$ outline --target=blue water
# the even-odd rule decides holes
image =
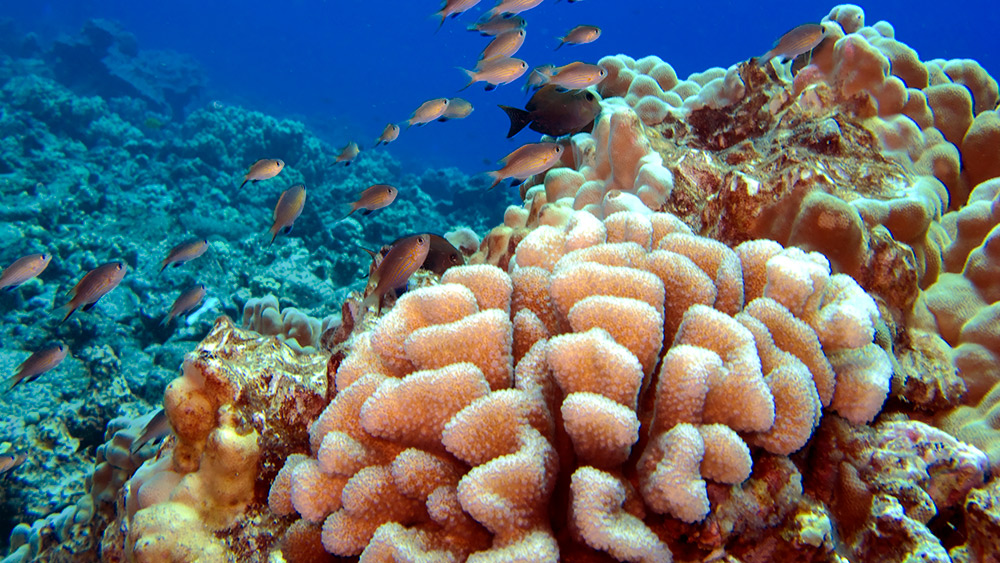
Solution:
[[[168,49],[192,55],[203,65],[210,80],[208,98],[305,121],[321,137],[339,147],[354,139],[368,149],[388,121],[403,122],[420,103],[431,98],[460,95],[472,101],[476,111],[466,120],[432,124],[404,132],[388,150],[416,173],[430,167],[455,166],[470,174],[488,170],[495,161],[537,135],[527,132],[506,140],[507,118],[495,104],[522,106],[521,81],[486,93],[479,84],[459,94],[466,78],[455,66],[472,68],[489,39],[464,29],[493,3],[489,0],[435,32],[438,20],[428,17],[440,7],[434,0],[367,0],[256,2],[174,0],[170,2],[104,1],[19,2],[3,0],[0,17],[12,17],[23,31],[33,31],[43,38],[76,33],[89,17],[115,19],[136,36],[140,49]],[[714,66],[726,66],[766,51],[776,37],[802,22],[819,20],[835,3],[799,2],[671,2],[652,0],[583,0],[573,3],[548,1],[522,15],[528,20],[527,39],[518,56],[533,66],[549,63],[564,64],[574,60],[594,62],[606,54],[624,53],[637,58],[654,53],[673,65],[681,77]],[[990,1],[965,2],[944,9],[939,2],[863,2],[868,25],[882,19],[892,22],[898,39],[916,49],[922,58],[974,58],[994,76],[1000,76],[1000,56],[994,34],[1000,22]],[[579,23],[602,26],[604,34],[596,43],[553,50],[558,36]]]

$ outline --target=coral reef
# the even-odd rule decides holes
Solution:
[[[591,131],[567,138],[559,165],[521,185],[521,198],[482,239],[464,229],[459,243],[470,264],[415,275],[405,293],[387,298],[381,314],[357,315],[362,294],[348,291],[351,276],[371,268],[367,259],[328,250],[340,236],[380,248],[404,216],[418,232],[440,232],[466,224],[483,232],[495,218],[459,220],[462,201],[486,186],[442,171],[406,177],[412,194],[365,224],[339,218],[338,198],[398,172],[389,156],[362,154],[350,173],[328,166],[334,152],[297,124],[214,103],[165,128],[180,136],[161,140],[98,97],[80,97],[44,75],[11,79],[0,91],[0,129],[30,139],[0,155],[0,167],[26,169],[25,177],[0,183],[4,194],[92,192],[100,181],[125,182],[125,176],[98,168],[82,144],[95,138],[103,156],[127,156],[153,169],[139,191],[157,202],[167,190],[229,183],[251,154],[281,154],[286,172],[208,218],[207,205],[228,204],[233,195],[210,187],[204,197],[171,202],[172,223],[210,235],[224,312],[242,311],[243,329],[220,316],[163,394],[172,434],[162,445],[130,450],[141,419],[120,418],[110,426],[82,500],[11,534],[14,561],[45,556],[79,540],[89,555],[101,528],[100,557],[111,560],[303,561],[352,556],[367,560],[991,561],[997,554],[1000,423],[999,257],[1000,129],[998,84],[974,60],[921,60],[886,21],[868,25],[860,7],[841,4],[822,19],[827,38],[802,61],[713,68],[682,79],[659,58],[605,57],[601,115]],[[319,186],[317,212],[300,220],[307,233],[258,258],[253,275],[240,267],[266,224],[267,194],[299,182]],[[149,330],[151,316],[127,316],[153,283],[136,276],[107,307],[107,320],[74,319],[71,348],[117,330],[115,320]],[[41,225],[36,232],[59,258],[81,248],[85,254],[53,268],[58,277],[107,253],[107,239],[80,233],[73,245],[57,244]],[[32,280],[11,297],[23,310],[36,311],[53,296],[47,280]],[[94,344],[78,357],[126,381],[114,350]],[[135,266],[156,254],[119,234],[110,247]],[[26,198],[0,215],[8,222],[57,206]],[[75,177],[53,174],[31,143],[69,160]],[[127,39],[94,25],[88,35],[115,38],[113,50],[128,54]],[[192,342],[208,318],[196,315],[180,335]],[[163,311],[167,299],[143,304]]]

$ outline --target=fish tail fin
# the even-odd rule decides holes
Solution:
[[[271,238],[267,246],[271,246],[276,238],[277,234],[278,234],[279,230],[275,228],[270,229]]]
[[[507,138],[511,138],[519,132],[531,122],[530,113],[524,110],[510,106],[498,105],[507,115],[510,121],[510,126],[507,134]]]
[[[463,67],[454,67],[466,74],[469,79],[469,81],[465,86],[457,91],[462,91],[466,89],[476,82],[475,77],[475,71],[462,68]]]
[[[59,325],[63,324],[76,310],[78,306],[72,305],[72,302],[57,309],[58,310],[65,310],[66,312],[62,319],[60,320]]]
[[[238,193],[245,185],[249,180],[249,177],[246,177],[242,183],[240,185],[237,190]]]
[[[491,171],[486,173],[494,180],[488,190],[492,190],[494,188],[504,179],[501,175],[499,171]]]
[[[554,50],[556,51],[560,49],[565,43],[565,38],[558,38],[560,39],[560,43],[559,44]]]
[[[172,318],[169,314],[161,320],[158,326],[162,327],[166,327],[169,323]]]

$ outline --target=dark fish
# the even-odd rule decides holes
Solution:
[[[127,269],[124,263],[116,261],[104,264],[87,273],[76,285],[71,291],[73,295],[70,301],[61,308],[68,310],[61,323],[68,319],[76,309],[82,306],[84,311],[88,311],[96,304],[99,299],[118,286],[125,274]]]
[[[12,290],[27,281],[39,275],[48,265],[52,257],[50,254],[42,253],[28,255],[18,259],[5,269],[0,276],[0,289]]]
[[[768,63],[772,58],[780,57],[784,60],[792,59],[815,48],[825,37],[825,29],[821,24],[809,23],[798,26],[789,31],[776,41],[772,49],[757,58],[757,62],[762,66]]]
[[[35,380],[43,374],[58,366],[66,357],[68,350],[64,345],[60,344],[55,346],[35,352],[27,359],[19,365],[14,375],[8,379],[8,391],[12,389],[22,382],[31,382]]]
[[[206,294],[206,287],[202,283],[197,285],[183,293],[175,300],[168,314],[160,324],[165,326],[176,317],[189,311],[199,304]]]
[[[169,251],[168,255],[161,263],[160,273],[167,267],[171,265],[178,267],[191,260],[200,257],[206,252],[209,244],[207,239],[198,239],[184,242],[176,246]]]
[[[242,188],[247,182],[251,182],[255,183],[259,181],[269,179],[275,177],[284,168],[284,162],[280,159],[260,159],[251,166],[238,190]]]
[[[368,215],[377,210],[385,207],[392,203],[398,194],[398,189],[393,186],[386,184],[376,184],[371,186],[362,192],[357,200],[351,204],[351,208],[347,215],[348,216],[359,209],[365,209],[362,215]]]
[[[557,137],[587,130],[600,112],[600,96],[590,90],[565,90],[555,85],[550,84],[542,87],[531,97],[523,110],[508,106],[498,106],[506,112],[511,122],[507,137],[510,138],[527,126],[533,131]]]
[[[301,184],[297,184],[282,193],[273,211],[273,224],[269,231],[272,236],[269,245],[273,243],[279,231],[280,232],[289,233],[295,221],[302,212],[306,198],[306,188]]]
[[[485,36],[495,36],[501,33],[526,27],[526,22],[521,16],[509,14],[504,14],[493,16],[484,16],[474,24],[470,25],[466,28],[470,31],[476,31]]]
[[[369,285],[374,283],[375,287],[362,303],[361,310],[365,311],[372,305],[377,303],[380,309],[383,296],[388,292],[405,285],[412,274],[423,265],[429,251],[430,245],[428,235],[421,234],[409,237],[399,241],[391,248],[369,279]]]
[[[166,437],[172,432],[172,428],[163,408],[161,407],[156,410],[149,419],[142,432],[132,443],[129,454],[133,454],[141,449],[145,444],[153,442]]]
[[[8,453],[0,455],[0,476],[4,475],[12,471],[19,466],[26,460],[26,456],[22,453],[15,454],[11,453]]]

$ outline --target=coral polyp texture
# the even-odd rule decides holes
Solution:
[[[342,307],[342,318],[320,321],[268,298],[246,302],[242,331],[222,317],[167,389],[163,404],[175,435],[137,469],[108,454],[101,483],[121,483],[118,519],[104,535],[104,554],[136,560],[313,561],[336,555],[370,561],[673,561],[996,561],[1000,452],[1000,125],[998,84],[973,60],[921,61],[885,21],[868,26],[861,8],[842,4],[822,19],[826,37],[805,60],[710,69],[682,80],[659,58],[604,57],[601,112],[591,132],[568,137],[559,164],[522,184],[523,205],[511,205],[464,265],[418,276],[400,297],[360,319],[356,294]]]

